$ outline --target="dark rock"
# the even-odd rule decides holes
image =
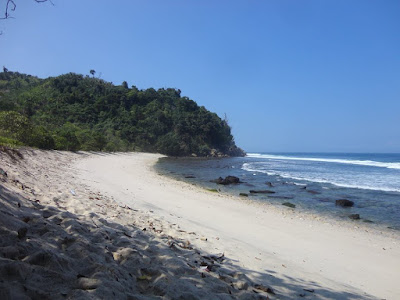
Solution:
[[[233,184],[240,183],[240,179],[238,177],[232,176],[227,176],[224,180],[225,183],[222,184]]]
[[[359,220],[360,219],[360,215],[358,214],[353,214],[349,215],[349,218],[355,220]]]
[[[46,219],[50,217],[54,214],[52,211],[46,209],[44,210],[43,210],[42,214],[43,218],[47,218]]]
[[[20,252],[18,248],[15,246],[9,246],[5,247],[1,247],[0,249],[0,252],[3,258],[7,258],[10,259],[15,260],[20,256]],[[1,293],[0,291],[0,295],[1,297]]]
[[[248,197],[248,194],[246,193],[240,193],[239,196],[246,197]]]
[[[255,185],[247,183],[244,183],[245,186],[250,187],[255,187]]]
[[[272,288],[264,286],[264,285],[259,284],[255,284],[254,287],[255,288],[262,291],[267,292],[267,293],[275,295],[275,293]]]
[[[374,221],[366,219],[364,219],[363,222],[368,223],[374,223]]]
[[[234,176],[226,176],[224,180],[221,176],[217,179],[209,181],[215,183],[219,184],[224,185],[236,184],[241,183],[239,178]]]
[[[346,199],[339,199],[341,200],[336,200],[335,204],[338,206],[345,207],[352,207],[354,204],[354,202]]]
[[[213,180],[210,180],[210,182],[217,183],[217,184],[221,184],[222,181],[223,183],[223,178],[221,177],[218,178]]]
[[[308,193],[316,195],[317,194],[322,194],[320,192],[312,190],[307,190]]]
[[[27,227],[23,227],[19,229],[17,233],[18,233],[18,238],[22,239],[23,238],[26,236],[28,230]]]
[[[272,183],[270,182],[266,182],[265,184],[270,187],[274,187]]]
[[[289,200],[294,198],[294,196],[281,196],[277,195],[279,196],[268,196],[268,198],[278,199],[282,199]]]
[[[192,178],[196,178],[196,177],[192,175],[188,175],[186,176],[184,177],[186,178],[190,178],[188,179]]]
[[[255,194],[255,193],[264,194],[271,194],[275,193],[274,191],[266,190],[250,190],[250,193]]]
[[[329,199],[324,198],[326,199],[318,199],[319,202],[331,202],[331,200]]]
[[[242,157],[246,156],[246,152],[240,148],[235,145],[232,146],[228,149],[227,154],[232,157]]]
[[[282,203],[282,205],[292,208],[295,208],[296,206],[296,205],[289,202],[286,202]]]

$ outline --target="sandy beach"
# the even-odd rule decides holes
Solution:
[[[400,240],[397,231],[381,231],[350,222],[341,223],[284,207],[280,208],[211,192],[196,186],[157,174],[153,167],[161,155],[142,153],[74,153],[54,151],[22,150],[23,159],[14,154],[1,153],[0,220],[0,299],[9,299],[201,299],[400,299]]]

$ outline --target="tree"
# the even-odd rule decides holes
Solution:
[[[126,82],[121,85],[115,85],[95,77],[71,73],[45,79],[41,79],[28,75],[10,71],[6,73],[0,71],[0,142],[6,142],[10,144],[22,144],[47,149],[51,148],[68,150],[121,151],[138,150],[163,153],[176,156],[189,155],[208,156],[215,152],[233,155],[244,155],[243,151],[236,147],[227,119],[223,120],[203,107],[199,107],[193,100],[180,96],[180,91],[173,88],[150,89],[139,90],[133,85],[131,89]],[[92,75],[96,74],[94,70],[90,70]]]
[[[62,150],[72,151],[76,151],[80,149],[80,144],[78,139],[76,135],[79,130],[79,127],[71,123],[65,123],[58,131],[58,135],[55,142],[56,144],[56,148]]]
[[[32,129],[28,119],[24,116],[17,112],[13,111],[4,111],[0,113],[0,135],[9,138],[14,139],[23,143],[27,143],[31,137],[31,133]]]
[[[90,72],[90,73],[94,78],[96,71],[92,69],[91,69]]]

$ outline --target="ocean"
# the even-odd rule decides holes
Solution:
[[[220,192],[236,195],[240,193],[247,193],[252,200],[263,201],[278,205],[288,201],[295,205],[297,210],[309,211],[323,216],[348,220],[350,215],[359,214],[361,219],[353,222],[364,222],[387,227],[394,230],[400,230],[400,154],[309,153],[249,153],[246,157],[234,158],[215,158],[211,159],[197,158],[162,158],[157,165],[158,171],[174,178],[196,184],[208,189],[216,189]],[[243,183],[225,186],[210,182],[210,180],[229,175],[239,177]],[[345,208],[335,205],[335,200],[346,199],[354,202],[354,206],[350,208]],[[249,190],[269,190],[275,193],[267,194],[250,194]]]

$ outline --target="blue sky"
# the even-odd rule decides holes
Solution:
[[[19,0],[13,19],[0,21],[0,64],[12,70],[44,77],[70,72],[87,74],[94,68],[103,79],[119,84],[124,80],[140,88],[174,87],[181,89],[182,93],[222,117],[226,114],[238,145],[248,151],[359,152],[400,152],[400,1],[351,0],[315,1],[195,0],[123,0],[69,1],[53,0],[55,6]],[[5,0],[0,0],[3,11]]]

